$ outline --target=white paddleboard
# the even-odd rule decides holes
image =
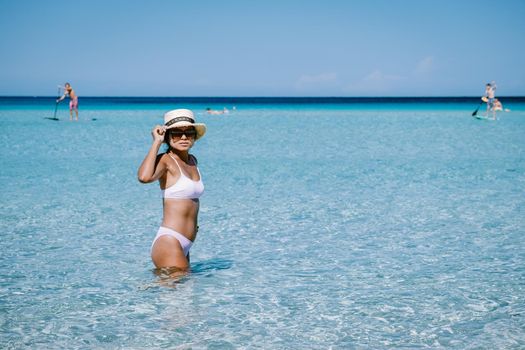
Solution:
[[[477,115],[473,116],[473,117],[479,120],[489,120],[491,121],[496,120],[491,117],[489,117],[481,115]]]

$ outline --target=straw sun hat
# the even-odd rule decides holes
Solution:
[[[164,125],[167,130],[174,128],[193,126],[197,132],[195,139],[196,140],[202,137],[206,132],[206,125],[202,123],[195,123],[195,119],[192,111],[187,109],[177,109],[169,111],[164,114]]]

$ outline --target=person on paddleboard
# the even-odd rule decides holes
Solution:
[[[496,86],[495,82],[490,82],[492,83],[487,83],[485,89],[485,93],[482,99],[483,101],[487,103],[487,114],[486,112],[487,119],[490,111],[492,111],[492,119],[496,120],[496,111],[494,107],[495,94]]]
[[[79,119],[78,114],[78,97],[73,89],[70,84],[71,83],[65,83],[64,90],[64,94],[58,99],[55,101],[58,103],[66,98],[66,96],[69,96],[70,100],[69,106],[70,112],[70,121],[74,120],[73,119],[73,110],[75,111],[76,117],[76,121],[80,120]]]

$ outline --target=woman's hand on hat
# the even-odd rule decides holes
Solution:
[[[160,143],[164,142],[164,135],[166,131],[165,127],[163,126],[157,125],[153,128],[152,133],[152,135],[154,142],[160,142]]]

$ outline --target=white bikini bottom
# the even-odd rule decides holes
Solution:
[[[188,256],[189,251],[193,243],[193,242],[180,233],[169,228],[163,227],[161,226],[158,231],[152,243],[151,248],[153,248],[153,246],[158,239],[162,236],[167,235],[171,236],[177,239],[181,245],[182,248],[185,256]]]

